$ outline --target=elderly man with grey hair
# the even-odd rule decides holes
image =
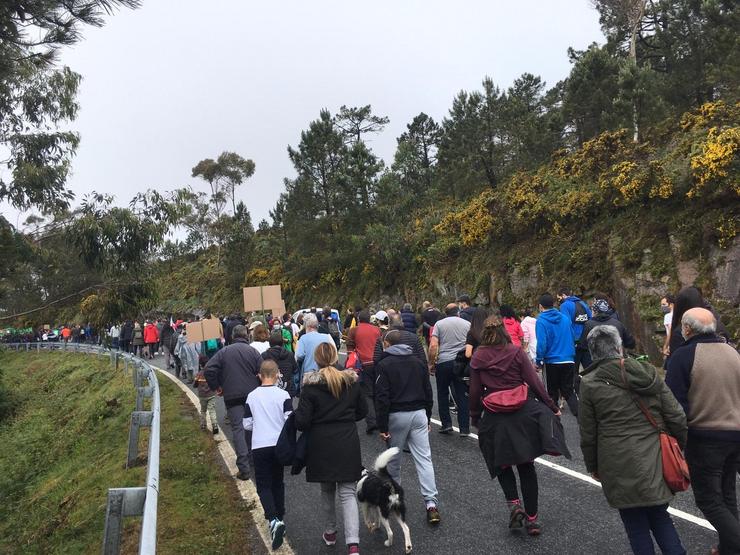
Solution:
[[[717,321],[710,311],[702,308],[694,308],[685,312],[681,321],[681,333],[685,341],[679,346],[668,360],[666,381],[685,411],[688,419],[689,434],[686,452],[696,504],[719,534],[718,554],[740,553],[740,526],[736,494],[736,474],[740,466],[740,354],[716,334]]]
[[[332,337],[328,334],[318,332],[318,320],[316,315],[312,313],[305,313],[303,321],[305,328],[305,334],[301,336],[297,343],[296,354],[299,370],[296,377],[298,381],[296,390],[300,390],[300,385],[305,374],[319,370],[318,366],[314,358],[314,353],[319,344],[326,343],[334,344]]]
[[[602,483],[604,494],[610,506],[618,509],[633,551],[637,554],[654,553],[653,536],[663,554],[686,554],[667,510],[673,494],[665,483],[660,465],[661,449],[659,435],[642,410],[648,411],[654,419],[683,445],[686,440],[686,419],[680,406],[653,366],[646,362],[623,358],[621,337],[617,328],[610,326],[597,326],[587,335],[587,342],[593,362],[586,370],[582,378],[579,421],[581,432],[581,445],[587,470]]]
[[[233,342],[217,352],[207,363],[204,373],[209,388],[223,397],[232,430],[232,441],[237,457],[236,463],[238,470],[237,479],[247,480],[251,477],[250,454],[251,432],[245,432],[243,425],[246,397],[261,384],[258,374],[262,359],[257,350],[249,344],[247,328],[243,325],[236,325],[232,331]]]

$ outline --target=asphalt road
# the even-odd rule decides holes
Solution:
[[[580,478],[544,464],[537,464],[539,484],[539,513],[543,531],[540,537],[532,538],[523,533],[508,531],[508,512],[499,483],[490,479],[475,439],[437,433],[439,425],[432,425],[431,442],[442,520],[440,527],[432,528],[425,521],[426,514],[410,455],[403,453],[402,484],[405,490],[414,553],[457,554],[526,553],[537,554],[627,554],[631,552],[618,512],[609,507],[599,487],[582,479],[586,474],[579,446],[579,433],[576,419],[566,411],[562,419],[573,459],[545,457],[544,459],[577,473]],[[323,524],[319,510],[319,485],[305,482],[305,474],[291,476],[286,472],[287,538],[298,554],[344,554],[341,518],[338,508],[339,534],[337,547],[325,547],[321,538]],[[717,541],[715,532],[687,519],[673,516],[674,522],[688,554],[705,554]],[[361,547],[363,555],[404,553],[401,530],[394,524],[396,540],[391,548],[384,547],[385,534],[381,531],[371,534],[361,526]],[[357,425],[361,440],[363,464],[369,467],[385,446],[377,435],[366,436],[363,422]],[[690,491],[677,495],[670,506],[695,517],[702,518]],[[223,424],[224,406],[219,397],[217,407],[219,421]],[[220,425],[229,436],[229,427]],[[433,418],[439,418],[435,407]]]

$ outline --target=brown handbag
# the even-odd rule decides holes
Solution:
[[[665,482],[671,491],[675,493],[688,490],[690,484],[690,479],[688,466],[683,453],[676,439],[666,431],[660,427],[650,411],[643,402],[629,387],[625,370],[624,359],[620,359],[620,364],[623,383],[635,402],[652,426],[659,431],[663,474]]]

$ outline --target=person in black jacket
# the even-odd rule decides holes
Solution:
[[[636,347],[635,339],[623,323],[617,317],[614,308],[605,294],[596,293],[592,304],[593,318],[587,321],[584,326],[582,335],[576,345],[577,350],[582,351],[581,358],[584,368],[590,367],[592,360],[588,348],[587,339],[589,332],[596,327],[604,325],[608,325],[616,328],[620,335],[622,342],[622,346],[626,349],[630,350]]]
[[[390,330],[385,337],[384,344],[386,348],[376,366],[377,378],[375,389],[376,418],[381,438],[387,442],[390,447],[409,448],[414,462],[420,485],[421,492],[426,504],[428,523],[436,525],[441,521],[437,507],[438,495],[433,468],[429,438],[430,422],[433,404],[433,394],[426,364],[420,361],[414,354],[411,347],[402,342],[404,332],[400,330]],[[400,457],[394,457],[388,464],[387,469],[392,478],[400,483]]]
[[[270,335],[269,341],[270,347],[261,355],[264,360],[273,360],[278,366],[281,377],[280,386],[288,392],[291,398],[295,397],[294,375],[297,371],[297,364],[294,354],[285,348],[282,332],[279,330]]]
[[[383,342],[386,334],[392,330],[398,330],[401,335],[401,343],[407,345],[412,349],[412,352],[426,367],[427,363],[427,357],[419,336],[415,333],[410,332],[405,329],[401,314],[397,313],[389,316],[389,329],[381,332],[381,337],[377,340],[374,348],[373,359],[375,365],[383,355],[384,346]]]
[[[404,327],[409,333],[417,334],[418,329],[419,325],[416,314],[413,309],[411,303],[405,303],[402,308],[400,312],[403,322]]]
[[[306,481],[321,483],[321,504],[325,520],[323,539],[326,545],[335,545],[337,536],[335,498],[339,498],[342,507],[345,540],[351,552],[357,552],[359,541],[359,511],[356,494],[356,484],[362,474],[360,443],[356,422],[366,417],[367,405],[354,370],[337,371],[337,353],[334,343],[319,343],[314,352],[314,357],[319,367],[318,371],[307,373],[304,377],[298,406],[294,413],[296,427],[299,431],[308,432],[306,451]]]
[[[120,349],[124,352],[130,352],[131,348],[131,343],[133,336],[133,325],[131,320],[126,320],[124,324],[122,325],[120,335]]]
[[[239,470],[236,478],[247,481],[251,476],[249,458],[250,454],[251,432],[246,432],[243,427],[246,397],[261,384],[258,374],[262,359],[258,351],[249,345],[247,327],[238,324],[233,331],[233,343],[217,351],[208,361],[204,372],[209,388],[223,396],[228,418],[231,424],[234,448],[237,455],[236,463]]]

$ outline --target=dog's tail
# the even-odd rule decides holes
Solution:
[[[376,459],[374,464],[374,468],[376,472],[387,472],[386,468],[388,464],[394,457],[400,453],[400,449],[397,447],[393,447],[386,450],[379,455]]]

